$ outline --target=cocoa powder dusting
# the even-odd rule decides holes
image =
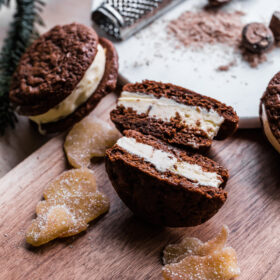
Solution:
[[[221,43],[233,46],[240,42],[241,38],[241,33],[243,26],[241,19],[242,13],[238,11],[233,13],[229,13],[221,11],[213,12],[215,11],[203,11],[195,12],[187,11],[182,14],[177,19],[170,21],[167,27],[169,34],[173,34],[185,47],[192,46],[197,48],[202,47],[206,44],[212,44]]]
[[[260,55],[252,53],[240,48],[242,30],[244,25],[242,22],[242,17],[244,13],[240,11],[236,11],[231,13],[218,10],[219,11],[207,10],[200,11],[187,11],[183,13],[176,19],[169,22],[167,26],[167,33],[171,36],[175,37],[180,43],[182,47],[190,47],[194,49],[198,49],[202,48],[207,44],[224,44],[233,47],[241,54],[244,61],[248,62],[251,67],[256,67],[261,63],[267,60],[266,55]],[[217,71],[227,71],[236,64],[232,62],[230,64],[217,67]]]

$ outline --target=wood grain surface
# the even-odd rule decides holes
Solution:
[[[115,279],[122,280],[161,279],[160,253],[166,244],[179,241],[184,235],[193,236],[206,240],[217,234],[223,224],[227,224],[231,230],[230,238],[228,244],[236,248],[242,273],[239,279],[246,280],[273,280],[280,279],[280,178],[279,173],[280,157],[266,142],[260,130],[238,131],[234,137],[225,141],[215,143],[210,155],[230,170],[231,176],[226,188],[229,193],[228,201],[216,216],[206,223],[198,227],[174,229],[154,227],[136,219],[118,198],[107,178],[102,161],[91,165],[99,182],[99,188],[110,197],[111,205],[109,213],[91,224],[88,230],[75,237],[55,241],[36,249],[25,244],[25,231],[34,216],[36,205],[41,198],[46,183],[68,168],[62,148],[64,135],[55,137],[17,166],[0,180],[0,279],[10,280],[23,279],[80,280],[84,279],[105,280]],[[0,177],[32,151],[46,141],[30,130],[27,121],[21,119],[17,130],[8,133],[0,142]],[[90,25],[89,11],[92,0],[79,1],[75,0],[48,0],[43,16],[47,26],[41,30],[42,32],[56,24],[76,21]],[[93,114],[108,120],[108,113],[115,101],[115,95],[105,98]],[[1,11],[0,28],[0,41],[2,41],[9,22],[11,11],[3,15],[5,9]]]
[[[239,279],[250,280],[275,280],[280,278],[280,180],[279,173],[280,157],[266,142],[260,130],[249,131],[240,131],[232,138],[222,142],[215,142],[210,156],[230,169],[231,176],[226,188],[229,193],[228,201],[215,217],[203,225],[192,228],[158,228],[136,219],[120,200],[113,189],[105,171],[103,161],[96,162],[91,166],[98,180],[99,188],[110,197],[111,205],[109,213],[92,223],[87,231],[71,238],[56,240],[39,248],[33,248],[25,243],[25,231],[34,216],[36,205],[41,198],[46,183],[68,168],[63,151],[63,135],[55,137],[12,170],[0,180],[0,279],[53,279],[97,279],[121,279],[134,280],[161,279],[161,264],[160,257],[163,247],[170,242],[177,242],[185,235],[198,237],[205,241],[218,233],[224,223],[232,230],[228,244],[236,248],[242,273]],[[109,112],[114,105],[116,96],[112,94],[104,99],[92,114],[109,120]]]

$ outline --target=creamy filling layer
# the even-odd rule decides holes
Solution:
[[[183,104],[177,102],[172,99],[164,97],[157,98],[153,95],[149,94],[133,92],[123,91],[118,101],[118,105],[122,105],[126,108],[131,108],[139,114],[143,113],[148,115],[149,117],[153,117],[165,121],[169,121],[177,115],[175,114],[180,114],[181,122],[185,123],[188,127],[201,130],[205,132],[210,139],[212,139],[216,136],[218,132],[220,127],[224,120],[224,118],[218,114],[215,110],[211,109],[209,110],[205,108],[198,106],[190,106]]]
[[[280,144],[273,134],[273,132],[272,132],[269,124],[268,119],[266,112],[265,106],[266,105],[262,104],[262,119],[263,123],[264,131],[269,141],[278,152],[280,153]]]
[[[43,114],[28,117],[39,125],[44,123],[53,122],[57,121],[69,115],[75,111],[80,105],[87,101],[90,96],[94,93],[98,86],[101,81],[105,71],[106,59],[106,51],[99,43],[97,53],[92,63],[87,70],[81,80],[70,95],[57,105],[53,108]]]
[[[138,142],[133,138],[127,137],[122,137],[117,141],[117,145],[125,150],[129,153],[137,156],[154,165],[155,168],[160,172],[164,172],[169,171],[173,173],[184,177],[194,182],[194,185],[208,186],[218,188],[222,182],[221,176],[215,172],[208,172],[204,171],[200,165],[195,164],[191,164],[185,161],[181,161],[176,158],[172,153],[156,149],[149,145]]]

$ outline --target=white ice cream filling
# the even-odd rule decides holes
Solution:
[[[278,152],[280,153],[280,144],[273,134],[273,132],[272,132],[269,124],[267,115],[266,111],[265,106],[266,105],[262,104],[262,120],[265,134],[267,137],[267,138],[269,141]]]
[[[215,172],[210,172],[204,171],[200,165],[196,164],[191,164],[185,161],[181,161],[171,153],[157,149],[150,145],[137,142],[135,138],[127,137],[122,137],[117,141],[117,145],[125,150],[129,153],[137,156],[152,164],[159,172],[164,172],[169,171],[173,173],[184,177],[194,182],[195,187],[199,185],[204,186],[208,186],[218,188],[223,181],[221,176]]]
[[[134,110],[138,114],[146,114],[150,117],[161,119],[164,121],[169,121],[177,115],[175,114],[180,114],[181,122],[185,123],[188,127],[201,130],[205,132],[210,139],[212,139],[216,136],[218,132],[220,127],[224,120],[225,119],[214,110],[212,109],[209,110],[203,107],[197,106],[191,106],[179,103],[172,99],[164,97],[157,98],[153,95],[149,94],[134,92],[123,91],[118,101],[118,106],[122,105],[126,108],[130,108]]]
[[[106,61],[106,50],[99,44],[97,48],[97,53],[92,63],[86,71],[84,75],[78,84],[75,88],[70,95],[57,105],[45,113],[38,115],[28,117],[39,125],[44,123],[53,122],[57,121],[69,115],[75,111],[80,105],[87,101],[90,96],[94,93],[98,86],[101,81],[105,71]]]

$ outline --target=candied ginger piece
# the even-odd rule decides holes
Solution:
[[[69,162],[74,168],[87,167],[89,166],[91,158],[96,157],[103,157],[106,150],[114,145],[120,136],[120,134],[117,129],[108,123],[99,119],[95,117],[89,116],[73,126],[73,127],[68,134],[65,140],[64,146],[65,152]]]
[[[83,199],[85,196],[85,194],[89,194],[93,193],[97,190],[97,186],[96,181],[94,176],[90,170],[86,168],[82,168],[80,169],[74,169],[64,172],[61,174],[48,184],[43,193],[44,199],[47,200],[55,200],[56,202],[63,201],[67,200],[68,198],[81,197],[81,193],[83,193]]]
[[[182,260],[180,262],[166,265],[163,269],[163,276],[165,280],[225,280],[229,280],[240,275],[240,270],[237,264],[237,259],[235,249],[228,247],[221,250],[216,251],[209,255],[203,256],[191,255],[186,257]]]
[[[228,237],[229,231],[227,226],[223,226],[222,230],[217,236],[205,243],[196,238],[184,238],[182,242],[178,244],[171,244],[166,247],[163,252],[163,261],[165,265],[163,268],[163,273],[164,279],[169,280],[185,279],[186,280],[228,280],[240,275],[240,270],[237,264],[237,259],[235,250],[230,247],[225,247],[226,242]]]
[[[207,242],[205,242],[199,249],[198,248],[197,255],[205,256],[210,254],[218,250],[219,250],[223,249],[225,245],[228,238],[229,232],[229,230],[227,226],[223,225],[223,226],[219,234],[215,237]]]
[[[177,244],[171,244],[167,245],[163,252],[163,263],[166,264],[175,263],[180,261],[188,255],[192,255],[205,256],[211,253],[224,247],[227,240],[229,231],[227,226],[223,226],[221,232],[215,237],[207,242],[204,243],[197,238],[189,237],[184,238],[181,243]]]
[[[180,261],[189,255],[196,255],[197,250],[203,245],[202,241],[196,238],[192,238],[186,237],[182,242],[178,244],[170,244],[166,246],[163,252],[163,263],[164,265],[172,263],[176,263]]]
[[[26,241],[34,246],[39,246],[48,242],[58,237],[65,237],[74,235],[87,229],[88,223],[109,210],[109,201],[107,197],[97,190],[95,178],[91,171],[86,168],[81,168],[64,172],[52,181],[46,188],[43,195],[45,200],[41,201],[37,204],[36,210],[37,218],[33,220],[26,234]]]
[[[32,221],[32,223],[28,229],[26,235],[26,241],[30,244],[34,246],[39,246],[48,242],[54,239],[62,234],[70,228],[74,226],[73,223],[74,218],[72,214],[63,206],[58,205],[56,206],[52,206],[48,208],[44,208],[44,214],[36,216],[38,217]]]
[[[70,210],[73,212],[75,217],[79,222],[76,226],[71,228],[66,232],[65,232],[59,237],[66,237],[74,235],[86,229],[88,225],[87,225],[89,222],[95,219],[104,213],[108,211],[109,207],[109,201],[107,197],[102,193],[98,191],[96,191],[92,196],[88,204],[82,204],[81,203],[79,207],[74,207],[74,208]],[[86,224],[86,228],[83,228],[83,223],[85,223]]]

